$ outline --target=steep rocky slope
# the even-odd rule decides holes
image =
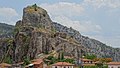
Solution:
[[[73,56],[77,58],[78,57],[78,53],[80,53],[81,49],[81,48],[85,50],[83,51],[87,51],[86,48],[82,47],[75,39],[70,36],[69,37],[66,33],[56,32],[56,30],[53,26],[52,22],[49,16],[45,10],[39,7],[29,6],[23,9],[23,19],[17,22],[15,27],[14,34],[15,34],[13,39],[9,39],[8,41],[1,41],[0,54],[4,54],[0,57],[1,58],[1,62],[7,61],[4,59],[8,58],[9,60],[12,59],[12,63],[23,61],[23,60],[28,58],[31,59],[37,58],[39,54],[44,53],[44,54],[48,54],[53,51],[59,52],[64,51],[64,54],[69,56]],[[8,42],[9,43],[4,44],[4,42]],[[10,40],[12,42],[9,42]],[[1,46],[5,45],[4,46],[4,47]],[[36,7],[36,11],[35,9]]]
[[[1,55],[0,56],[0,62],[9,62],[5,59],[7,59],[13,63],[22,61],[27,58],[32,59],[39,57],[39,56],[41,53],[48,54],[53,51],[59,52],[63,51],[65,55],[69,56],[73,56],[76,58],[81,56],[81,48],[84,54],[85,53],[90,53],[95,54],[99,57],[106,57],[113,58],[114,61],[120,61],[120,49],[117,49],[107,46],[104,44],[96,40],[88,38],[88,37],[83,36],[77,31],[71,28],[67,28],[67,27],[54,22],[52,22],[52,21],[46,11],[47,10],[41,9],[43,8],[38,7],[35,5],[31,6],[29,6],[23,9],[23,18],[17,22],[16,23],[14,30],[14,38],[5,38],[0,39],[0,54],[3,54]]]
[[[13,33],[14,26],[3,23],[0,23],[0,38],[7,37],[11,37],[12,35],[12,31]]]
[[[108,46],[105,44],[101,42],[94,39],[89,38],[82,35],[77,31],[71,28],[67,28],[67,27],[57,23],[53,22],[55,29],[60,32],[63,32],[69,35],[70,36],[74,37],[81,45],[85,46],[86,49],[87,47],[90,51],[88,52],[91,53],[98,55],[96,56],[101,58],[102,57],[107,58],[111,58],[115,61],[120,61],[120,48],[113,48],[109,46]]]

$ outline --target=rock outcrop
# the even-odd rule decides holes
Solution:
[[[52,26],[51,22],[52,24],[52,22],[49,16],[46,11],[47,10],[45,10],[41,8],[36,6],[35,8],[34,4],[33,6],[29,6],[23,9],[23,17],[22,21],[18,21],[16,25],[23,26],[28,26],[39,27],[51,30]],[[34,9],[36,8],[36,10]]]
[[[36,7],[36,10],[34,9],[35,7],[31,6],[27,6],[29,7],[24,8],[23,13],[23,18],[22,20],[17,22],[16,24],[16,28],[17,32],[16,30],[15,41],[15,62],[19,62],[25,59],[22,57],[29,57],[31,59],[37,58],[39,54],[43,53],[48,54],[52,51],[54,50],[55,51],[59,53],[62,50],[64,50],[66,56],[67,55],[77,57],[77,54],[81,52],[80,51],[82,47],[79,43],[75,42],[76,40],[65,33],[57,32],[53,26],[53,24],[49,16],[45,10],[39,7]]]
[[[69,56],[73,56],[73,57],[77,58],[81,56],[81,50],[83,54],[88,53],[95,54],[99,57],[106,57],[113,58],[114,61],[120,61],[120,49],[117,49],[107,46],[104,44],[96,40],[88,38],[88,37],[83,36],[77,31],[72,28],[67,28],[67,27],[54,22],[52,22],[52,21],[46,11],[46,10],[43,9],[35,5],[31,6],[29,6],[23,9],[23,18],[17,22],[16,23],[14,31],[14,35],[10,40],[10,38],[6,40],[7,39],[0,39],[0,54],[3,54],[1,55],[0,56],[0,62],[9,62],[5,60],[6,58],[10,60],[13,63],[20,62],[27,58],[32,59],[39,57],[39,56],[41,53],[48,54],[53,51],[59,52],[63,51],[65,55]]]

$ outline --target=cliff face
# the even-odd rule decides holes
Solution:
[[[52,22],[49,16],[46,11],[46,10],[43,9],[39,7],[32,5],[34,6],[29,6],[23,9],[23,17],[22,21],[18,21],[16,25],[17,27],[17,25],[22,26],[28,26],[39,27],[43,28],[48,29],[50,30],[52,27],[52,23],[51,25]],[[36,11],[35,9],[36,7]]]
[[[77,31],[71,28],[67,28],[67,27],[54,22],[53,21],[54,26],[57,31],[66,33],[67,34],[70,36],[72,36],[72,37],[76,39],[74,40],[76,40],[82,45],[86,48],[90,50],[89,53],[91,53],[97,55],[97,57],[112,58],[114,62],[115,61],[120,61],[120,48],[113,48],[109,46],[108,46],[105,44],[104,44],[101,42],[94,39],[91,39],[87,37],[83,36]]]
[[[56,32],[55,28],[53,26],[51,19],[50,20],[49,16],[45,10],[39,7],[36,7],[36,11],[33,6],[29,6],[25,8],[24,7],[23,13],[23,17],[22,21],[18,21],[16,24],[16,28],[14,29],[16,29],[15,42],[15,62],[18,62],[24,60],[23,56],[24,58],[29,57],[31,59],[37,58],[39,54],[43,53],[47,54],[54,50],[54,51],[59,52],[63,50],[64,50],[66,56],[67,55],[77,57],[78,52],[78,50],[80,54],[80,51],[81,45],[76,42],[75,43],[76,40],[73,38],[69,37],[66,33]],[[73,40],[74,40],[75,40],[74,42]]]
[[[96,40],[88,38],[88,37],[83,36],[77,31],[71,28],[67,28],[67,27],[51,21],[50,17],[49,16],[45,10],[41,8],[36,6],[37,5],[32,5],[34,6],[29,6],[23,9],[23,18],[17,22],[16,23],[14,31],[14,38],[8,39],[0,39],[0,54],[3,54],[1,55],[0,56],[1,62],[8,62],[4,59],[11,59],[12,61],[12,63],[17,62],[23,61],[26,58],[34,59],[35,58],[39,57],[39,56],[41,53],[48,54],[52,52],[53,51],[59,52],[64,51],[64,54],[68,56],[72,56],[76,58],[80,56],[81,48],[84,53],[90,53],[95,54],[99,57],[106,57],[113,58],[114,61],[120,61],[120,49],[116,49],[111,47],[109,47],[102,43]]]

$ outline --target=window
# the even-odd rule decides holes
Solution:
[[[119,66],[118,68],[120,68]]]
[[[57,66],[54,67],[57,68]]]
[[[65,66],[64,68],[66,68]]]
[[[92,61],[89,62],[92,64]]]
[[[113,68],[115,67],[110,67]]]

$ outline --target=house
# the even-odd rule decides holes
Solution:
[[[82,63],[87,64],[93,64],[95,62],[93,60],[87,59],[82,59]]]
[[[12,64],[12,68],[23,68],[23,66],[24,62],[18,62],[20,63]]]
[[[34,65],[34,68],[43,68],[43,61],[41,59],[38,59],[34,62],[31,63]]]
[[[53,63],[52,68],[74,68],[74,64],[69,63],[65,62],[58,62],[54,64]]]
[[[107,63],[108,67],[109,68],[120,68],[120,62],[111,62]]]
[[[0,66],[0,68],[11,68],[11,65],[6,63],[1,63]]]
[[[81,62],[82,60],[82,66],[95,66],[95,62],[93,60],[87,59],[80,59]]]
[[[82,59],[82,65],[85,66],[95,66],[95,62],[93,60],[87,59]]]
[[[24,67],[27,68],[43,68],[43,60],[41,59],[34,59],[36,60],[32,60],[31,62],[32,63]]]
[[[80,65],[82,60],[82,66],[95,66],[95,62],[93,60],[81,58],[79,60],[79,63]],[[63,58],[68,58],[71,59],[75,57],[66,56]],[[75,60],[76,65],[78,61],[78,60]]]

